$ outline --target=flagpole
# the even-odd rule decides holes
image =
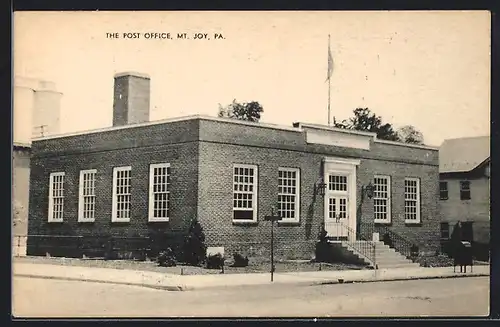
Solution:
[[[329,76],[328,79],[328,126],[332,125],[331,124],[331,110],[330,106],[331,98],[331,76]],[[328,36],[328,50],[330,54],[330,33]],[[330,68],[329,66],[328,68]],[[330,66],[330,63],[329,64]]]

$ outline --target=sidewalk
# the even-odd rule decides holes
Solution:
[[[490,276],[490,266],[473,266],[473,273],[468,266],[467,273],[453,272],[453,267],[431,268],[400,268],[373,270],[354,270],[275,273],[273,284],[270,280],[270,273],[194,275],[186,276],[143,271],[69,266],[64,266],[45,264],[19,263],[13,262],[13,276],[97,282],[140,286],[175,291],[181,291],[242,286],[250,286],[278,284],[303,285],[337,284],[342,279],[344,283],[355,282],[367,282],[458,277]]]

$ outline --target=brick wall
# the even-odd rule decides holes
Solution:
[[[373,202],[367,199],[361,204],[361,186],[369,183],[375,174],[390,175],[392,183],[392,222],[388,227],[398,233],[416,242],[426,252],[434,252],[439,247],[439,219],[437,210],[438,180],[437,151],[386,144],[372,144],[372,151],[306,144],[303,134],[291,131],[279,131],[262,128],[250,128],[241,125],[204,121],[200,122],[200,156],[199,209],[198,216],[205,230],[209,246],[226,246],[226,252],[231,255],[234,250],[249,255],[269,255],[270,223],[263,220],[264,216],[270,213],[271,207],[277,203],[278,178],[278,167],[299,168],[301,173],[300,216],[300,223],[296,224],[280,225],[275,231],[277,256],[309,258],[312,254],[320,225],[323,221],[323,196],[314,197],[314,184],[321,175],[321,161],[326,156],[361,158],[361,163],[357,172],[357,206],[361,205],[360,220],[365,221],[373,220]],[[256,224],[241,225],[232,223],[232,168],[235,163],[258,165],[258,215]],[[416,225],[406,225],[404,219],[404,177],[420,177],[421,199],[421,223]]]
[[[145,128],[140,127],[103,133],[89,134],[34,142],[34,155],[32,159],[29,233],[39,235],[94,235],[147,236],[151,233],[160,231],[178,233],[185,233],[191,220],[195,218],[197,213],[197,179],[198,145],[193,140],[197,133],[197,122],[180,122],[167,125],[156,125]],[[148,222],[149,164],[166,162],[171,164],[171,188],[170,221],[161,223],[157,222]],[[129,223],[121,223],[111,222],[113,167],[131,166],[131,218]],[[91,223],[78,222],[79,171],[87,169],[97,169],[95,188],[96,193],[95,222]],[[64,223],[51,223],[47,222],[48,206],[49,176],[51,172],[65,172]]]
[[[192,218],[198,217],[204,229],[209,246],[225,246],[229,257],[234,250],[252,256],[267,256],[269,252],[270,223],[262,220],[277,203],[278,179],[278,167],[300,168],[300,223],[280,224],[275,229],[277,256],[310,258],[314,251],[314,246],[323,218],[323,196],[314,196],[314,186],[321,174],[321,160],[326,156],[362,159],[357,174],[357,200],[361,199],[361,186],[372,180],[375,174],[391,175],[392,179],[392,224],[388,227],[431,248],[438,247],[439,220],[437,216],[438,180],[437,151],[371,142],[371,151],[305,143],[305,134],[292,130],[283,130],[200,119],[126,128],[61,138],[41,140],[33,143],[33,149],[29,229],[32,234],[55,234],[84,235],[88,234],[145,235],[153,230],[186,231]],[[256,224],[238,225],[232,223],[232,183],[234,163],[258,165],[258,216]],[[171,217],[169,223],[147,223],[148,181],[149,163],[169,162],[172,168],[171,199]],[[132,217],[130,223],[111,223],[112,168],[116,166],[132,166]],[[77,223],[79,170],[97,168],[96,199],[96,223]],[[58,171],[66,172],[64,223],[47,223],[49,174]],[[404,224],[404,177],[417,177],[421,179],[421,224],[409,226]],[[361,205],[360,220],[370,220],[373,216],[373,201],[365,200]]]

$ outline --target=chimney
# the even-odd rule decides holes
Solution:
[[[134,72],[122,72],[124,73],[119,73],[114,76],[114,92],[113,115],[113,126],[121,126],[125,125],[145,122],[149,121],[150,93],[150,78],[148,75]]]

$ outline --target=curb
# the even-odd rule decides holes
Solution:
[[[14,274],[14,276],[21,277],[33,278],[42,279],[56,280],[71,281],[76,281],[97,283],[108,284],[122,285],[131,286],[136,286],[155,289],[161,290],[172,291],[185,291],[189,289],[184,286],[169,286],[157,285],[138,283],[122,282],[116,281],[110,281],[96,280],[74,277],[68,277],[46,276],[26,274]]]
[[[397,277],[378,279],[352,280],[343,280],[342,282],[338,279],[317,281],[281,282],[253,284],[233,285],[219,285],[200,287],[195,287],[183,285],[156,285],[152,284],[111,281],[96,280],[74,277],[68,277],[46,276],[27,274],[15,274],[13,276],[33,278],[54,280],[75,281],[99,283],[142,287],[160,290],[171,291],[187,291],[213,289],[223,289],[239,287],[242,288],[246,287],[265,286],[291,285],[300,286],[312,286],[329,285],[344,284],[363,283],[384,282],[410,280],[440,279],[455,278],[480,277],[485,277],[490,276],[490,274],[484,273],[474,273],[466,275],[455,275],[411,277]]]
[[[345,280],[341,283],[339,280],[312,282],[311,286],[327,285],[340,284],[365,283],[382,282],[398,281],[411,280],[416,280],[439,279],[461,278],[474,277],[487,277],[491,274],[483,273],[475,273],[477,274],[463,275],[452,275],[438,276],[404,277],[397,277],[378,279],[354,280]]]

